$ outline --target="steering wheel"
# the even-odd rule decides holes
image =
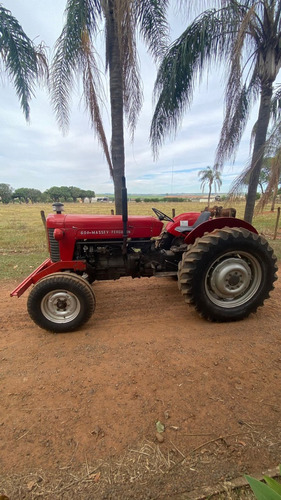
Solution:
[[[162,212],[159,210],[155,208],[152,208],[152,209],[160,221],[165,220],[165,221],[174,222],[174,220],[167,215]]]

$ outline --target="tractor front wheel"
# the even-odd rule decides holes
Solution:
[[[233,321],[243,319],[262,305],[265,299],[269,297],[269,293],[273,288],[273,284],[277,277],[276,257],[268,243],[263,237],[242,228],[224,228],[205,235],[197,240],[188,252],[184,253],[179,267],[178,280],[179,287],[187,302],[193,304],[202,317],[212,321]]]
[[[33,321],[42,328],[57,333],[62,333],[75,330],[89,320],[95,309],[95,296],[89,284],[81,277],[72,273],[63,272],[49,275],[37,282],[31,291],[28,299],[27,306],[28,312]]]

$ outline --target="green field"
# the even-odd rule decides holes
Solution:
[[[53,211],[51,205],[37,204],[12,204],[6,205],[0,204],[0,253],[1,257],[0,272],[0,279],[20,280],[27,275],[48,256],[45,233],[40,214],[41,209],[47,214]],[[199,202],[185,202],[175,203],[171,202],[161,203],[141,203],[129,202],[129,215],[154,215],[151,209],[153,205],[171,217],[173,208],[176,214],[192,211],[200,211],[204,209],[204,204]],[[254,217],[253,224],[270,242],[279,260],[281,260],[281,230],[279,229],[276,240],[273,240],[277,211],[271,213],[268,206],[263,213]],[[91,204],[65,203],[65,213],[110,214],[114,207],[113,203],[97,203]],[[237,217],[243,218],[244,208],[244,202],[232,204],[237,210]]]

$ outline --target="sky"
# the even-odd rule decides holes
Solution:
[[[36,94],[31,103],[31,123],[26,123],[12,84],[2,70],[0,82],[0,183],[10,184],[14,189],[22,187],[36,188],[43,191],[52,186],[75,186],[85,189],[92,189],[98,194],[113,193],[113,185],[104,156],[92,129],[81,98],[81,85],[78,81],[72,100],[70,128],[67,135],[63,135],[57,124],[48,93],[42,88],[36,87]],[[141,194],[147,193],[156,194],[199,193],[201,190],[198,172],[207,166],[213,166],[223,118],[224,98],[224,77],[217,69],[210,73],[195,90],[192,106],[185,114],[176,136],[165,140],[165,144],[161,147],[157,161],[154,160],[149,139],[149,132],[153,111],[152,95],[156,74],[156,68],[151,58],[140,44],[140,61],[144,100],[143,108],[138,121],[133,143],[129,135],[125,133],[126,175],[128,193]],[[62,29],[66,0],[7,0],[2,3],[18,20],[29,37],[36,43],[44,41],[48,48],[49,57],[52,57],[54,45]],[[235,161],[226,163],[222,175],[221,193],[226,193],[233,181],[246,165],[249,159],[250,132],[256,117],[254,112],[242,139]],[[187,26],[187,20],[172,9],[170,18],[172,39],[176,38]],[[110,131],[108,119],[110,109],[107,103],[102,113],[106,124],[107,139],[110,144]],[[100,59],[103,60],[102,32],[100,46]]]

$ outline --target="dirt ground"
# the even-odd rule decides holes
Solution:
[[[211,487],[247,473],[256,474],[277,466],[281,461],[281,337],[280,324],[281,282],[277,281],[271,297],[256,314],[241,322],[224,324],[209,323],[201,319],[191,307],[185,304],[175,281],[167,278],[136,279],[124,278],[115,282],[101,282],[94,284],[97,301],[96,311],[92,318],[79,332],[56,335],[42,330],[31,321],[26,310],[27,293],[18,299],[8,297],[16,283],[2,283],[0,294],[1,311],[0,344],[0,492],[11,500],[26,499],[189,499],[201,498],[199,492],[206,486]]]

